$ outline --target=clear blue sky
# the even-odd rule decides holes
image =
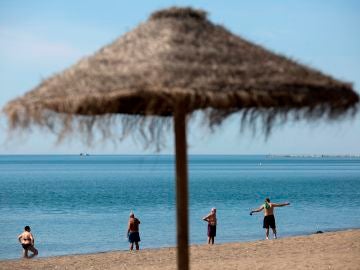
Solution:
[[[90,54],[147,19],[154,10],[171,6],[190,6],[206,10],[213,22],[223,25],[234,33],[320,70],[342,80],[352,82],[356,91],[360,91],[360,1],[352,0],[333,0],[231,1],[142,1],[138,0],[128,1],[104,0],[100,1],[82,0],[78,1],[38,0],[27,1],[9,0],[0,0],[0,106],[31,89],[43,79],[68,67],[82,57]],[[251,132],[239,133],[238,118],[229,119],[220,130],[213,134],[192,125],[189,131],[189,153],[200,154],[360,154],[360,115],[353,120],[330,124],[319,122],[311,124],[301,123],[290,123],[275,129],[271,136],[266,142],[259,133],[255,138]],[[6,124],[2,118],[0,124],[0,154],[30,153],[77,153],[86,151],[91,153],[130,154],[150,153],[129,139],[115,148],[111,144],[97,145],[91,150],[75,139],[58,146],[54,144],[56,138],[52,134],[36,130],[4,145]],[[168,146],[162,153],[173,153],[172,134],[171,130],[168,135]]]

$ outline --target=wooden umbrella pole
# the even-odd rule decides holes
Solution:
[[[189,240],[188,225],[188,183],[187,160],[187,151],[186,128],[186,114],[181,109],[179,105],[174,113],[175,148],[176,158],[176,194],[177,216],[177,265],[179,270],[189,270],[189,248],[188,244]]]

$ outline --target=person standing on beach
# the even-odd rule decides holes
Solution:
[[[264,214],[263,227],[266,231],[266,239],[269,239],[269,227],[271,227],[275,239],[277,238],[276,223],[275,224],[274,209],[276,207],[281,207],[286,206],[291,204],[289,203],[271,203],[269,198],[266,198],[264,204],[262,205],[257,209],[251,211],[250,214],[251,215],[256,212],[260,212],[264,209]]]
[[[37,255],[38,255],[38,251],[34,246],[35,239],[34,238],[31,232],[31,230],[29,226],[25,226],[24,231],[24,232],[19,235],[18,238],[18,239],[21,244],[23,248],[23,257],[26,258],[31,258]],[[33,254],[30,256],[28,255],[28,251],[30,250]]]
[[[216,208],[212,208],[210,213],[207,216],[203,217],[203,220],[207,222],[208,222],[208,229],[207,233],[208,237],[208,244],[214,244],[214,239],[216,236],[216,227],[217,223],[216,212]]]
[[[139,226],[140,222],[139,219],[135,218],[135,216],[133,212],[131,212],[128,224],[128,229],[127,231],[128,239],[130,243],[130,250],[133,250],[133,246],[135,242],[136,250],[139,250],[140,235],[139,234]]]

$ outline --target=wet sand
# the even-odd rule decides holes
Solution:
[[[285,238],[274,240],[265,240],[250,242],[217,244],[213,246],[203,245],[191,245],[191,269],[264,269],[268,270],[289,269],[360,269],[360,229],[352,230]],[[138,251],[118,251],[84,255],[73,255],[43,258],[11,260],[0,260],[0,269],[116,269],[127,269],[131,270],[144,269],[176,269],[176,248],[161,248],[159,249],[146,249]]]

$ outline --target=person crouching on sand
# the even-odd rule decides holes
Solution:
[[[274,239],[276,239],[277,238],[276,223],[275,224],[274,209],[276,207],[281,207],[286,206],[291,204],[289,203],[271,203],[269,198],[266,198],[264,204],[262,205],[257,209],[251,211],[250,214],[251,215],[256,212],[260,212],[260,211],[264,210],[264,214],[263,227],[266,231],[266,239],[269,239],[269,227],[271,227],[273,234]]]
[[[139,226],[140,222],[139,219],[135,218],[134,214],[132,211],[130,214],[128,225],[127,236],[128,234],[128,239],[130,243],[130,250],[133,250],[133,246],[135,242],[136,250],[139,250],[140,235],[139,234]]]
[[[25,226],[24,231],[24,232],[19,235],[18,238],[18,239],[21,244],[23,248],[23,257],[26,258],[31,258],[37,255],[38,255],[38,251],[34,246],[35,239],[34,238],[31,232],[31,230],[29,226]],[[30,256],[28,255],[28,251],[30,250],[33,254]]]
[[[217,223],[216,212],[216,208],[212,208],[210,213],[207,216],[203,217],[203,220],[207,222],[208,222],[208,229],[207,233],[208,237],[208,244],[214,244],[214,239],[216,236],[216,227]]]

